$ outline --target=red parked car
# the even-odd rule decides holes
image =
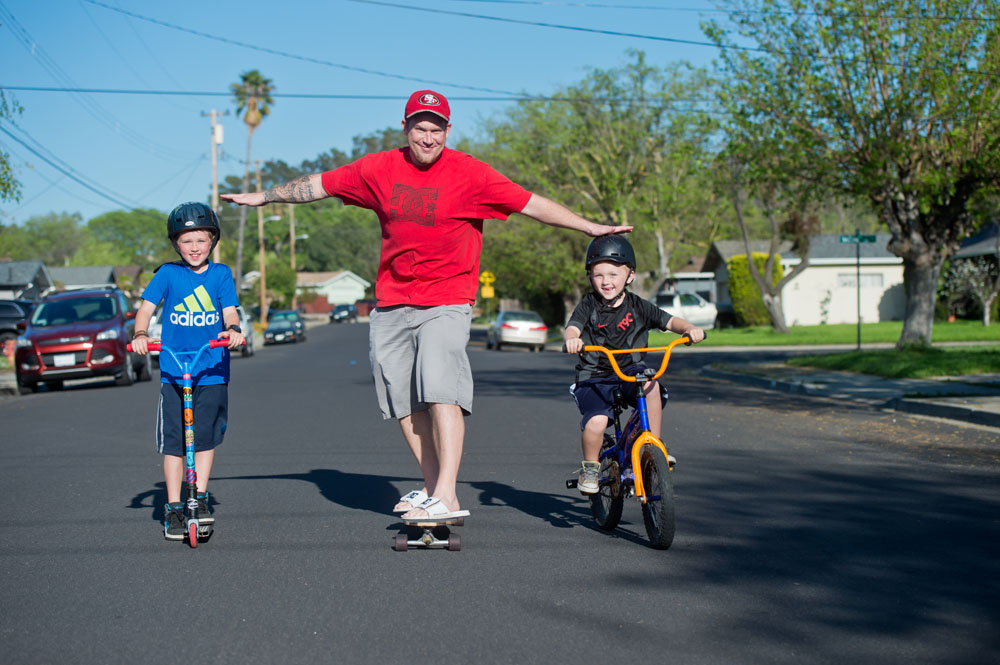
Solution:
[[[25,329],[16,344],[15,360],[17,384],[21,394],[35,392],[42,382],[52,389],[62,389],[64,380],[106,375],[114,376],[118,385],[130,385],[136,380],[149,380],[151,376],[148,359],[125,350],[133,334],[135,314],[121,290],[109,288],[63,292],[50,295],[37,305],[27,323],[18,324]]]

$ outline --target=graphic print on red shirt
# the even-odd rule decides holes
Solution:
[[[434,226],[439,188],[418,188],[396,182],[393,186],[389,209],[389,217],[391,222],[407,222],[414,223],[424,226]]]

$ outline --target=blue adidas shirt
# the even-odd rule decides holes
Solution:
[[[142,294],[143,299],[157,304],[163,301],[161,339],[163,344],[175,351],[195,351],[210,340],[215,340],[224,327],[222,312],[223,308],[239,306],[232,273],[228,266],[209,262],[208,269],[199,274],[182,264],[172,263],[162,265]],[[191,372],[194,385],[215,385],[228,383],[230,376],[230,353],[228,348],[221,347],[204,351]],[[159,358],[162,383],[182,384],[183,370],[168,353],[161,352]],[[179,356],[181,362],[193,360],[193,356]]]

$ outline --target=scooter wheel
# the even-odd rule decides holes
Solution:
[[[192,548],[196,548],[198,544],[198,525],[192,522],[188,527],[188,531],[189,543]]]

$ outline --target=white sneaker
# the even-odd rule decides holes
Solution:
[[[597,462],[588,462],[584,461],[578,474],[577,489],[584,494],[593,494],[599,492],[599,476],[600,464]]]

